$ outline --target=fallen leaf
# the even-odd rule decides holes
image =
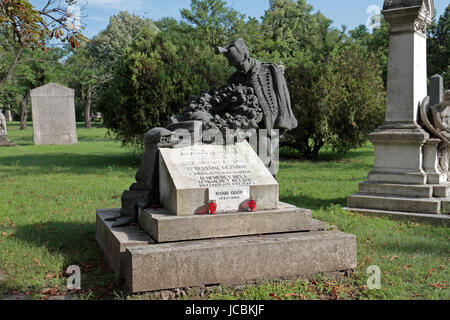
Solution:
[[[429,270],[429,272],[425,278],[425,280],[429,279],[433,274],[435,270],[434,268],[433,268]]]
[[[275,293],[271,293],[269,296],[275,299],[280,300],[282,299]]]
[[[429,285],[437,289],[447,289],[447,286],[445,284],[437,283],[430,283]]]
[[[402,269],[402,273],[403,272],[407,269],[411,269],[412,267],[412,265],[411,264],[407,264],[409,265],[405,265]]]
[[[392,256],[390,260],[389,261],[391,262],[396,259],[400,259],[399,258],[398,256]]]

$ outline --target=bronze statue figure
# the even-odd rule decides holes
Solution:
[[[232,42],[228,46],[216,48],[216,54],[223,54],[227,59],[230,65],[238,69],[229,79],[223,87],[204,92],[199,96],[192,97],[182,114],[171,118],[166,128],[154,128],[145,134],[145,150],[141,165],[136,175],[136,182],[122,195],[122,204],[121,215],[108,220],[115,221],[114,227],[126,225],[136,220],[138,208],[146,208],[150,206],[159,204],[159,162],[158,148],[179,147],[197,142],[224,144],[237,142],[250,137],[259,129],[265,129],[265,136],[259,139],[264,145],[271,146],[268,150],[278,150],[278,134],[276,129],[291,130],[297,127],[297,121],[292,113],[290,97],[285,78],[280,68],[272,63],[263,63],[250,57],[249,49],[241,38]],[[269,155],[262,160],[272,173],[275,174],[275,158],[272,151],[268,151]],[[180,135],[176,129],[183,129],[188,135]]]

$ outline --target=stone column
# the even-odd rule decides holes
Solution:
[[[434,13],[433,0],[386,0],[384,4],[383,15],[391,27],[387,92],[386,119],[385,124],[368,137],[375,147],[375,168],[369,175],[369,182],[380,183],[427,184],[427,176],[423,169],[423,146],[430,136],[418,124],[420,102],[427,96],[427,67],[426,28],[431,24]]]

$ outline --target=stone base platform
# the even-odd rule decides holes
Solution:
[[[245,212],[225,214],[209,215],[176,216],[171,214],[165,209],[150,209],[140,210],[138,216],[138,223],[144,231],[154,239],[158,243],[195,240],[265,234],[307,231],[311,231],[312,217],[311,210],[301,209],[288,204],[280,203],[280,209],[251,212]]]
[[[407,221],[417,223],[423,223],[437,226],[448,227],[450,226],[450,215],[436,214],[428,214],[407,212],[403,212],[382,210],[370,209],[353,208],[345,207],[344,210],[361,214],[366,216],[379,217],[387,217],[394,220]]]
[[[113,270],[126,278],[126,284],[130,292],[134,293],[217,284],[241,284],[249,281],[271,279],[286,279],[322,273],[351,270],[357,268],[356,236],[336,231],[327,231],[327,224],[312,220],[311,232],[297,232],[203,240],[184,241],[156,244],[153,239],[137,226],[133,226],[113,229],[110,222],[105,222],[106,218],[116,215],[119,209],[111,210],[98,210],[97,215],[97,227],[96,238]]]
[[[392,184],[384,183],[364,182],[359,185],[358,193],[350,196],[347,202],[348,207],[358,211],[360,208],[363,212],[367,210],[377,212],[391,212],[435,215],[450,214],[450,183],[413,185],[411,184]]]
[[[12,141],[7,139],[6,135],[0,135],[0,147],[15,147],[16,145],[16,143]]]
[[[355,208],[368,209],[392,211],[417,213],[418,212],[425,214],[439,214],[444,207],[441,200],[436,198],[416,198],[392,196],[373,195],[361,194],[356,194],[349,197],[347,203],[349,208]]]

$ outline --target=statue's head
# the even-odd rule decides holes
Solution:
[[[250,54],[248,47],[242,39],[238,39],[233,41],[228,45],[224,48],[220,47],[215,48],[216,54],[224,54],[228,61],[230,65],[235,67],[239,71],[245,73],[249,71],[251,67]]]
[[[450,103],[450,90],[446,90],[444,94],[444,101]]]

